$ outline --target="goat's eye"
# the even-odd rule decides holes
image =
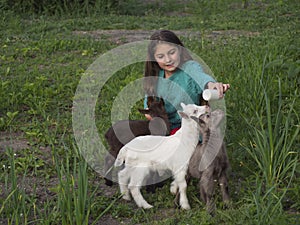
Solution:
[[[199,110],[194,110],[193,114],[194,113],[195,115],[198,111]]]

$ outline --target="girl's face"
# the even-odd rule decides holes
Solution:
[[[160,68],[164,70],[165,72],[166,77],[168,77],[172,75],[180,64],[180,52],[177,46],[175,45],[170,44],[166,43],[159,43],[156,47],[154,54],[154,57]]]

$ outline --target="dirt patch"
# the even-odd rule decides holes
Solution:
[[[116,218],[115,220],[111,215],[104,215],[104,216],[100,218],[100,220],[95,224],[100,225],[116,225],[125,224],[127,223],[123,223],[119,222]]]
[[[21,132],[12,133],[4,132],[0,132],[0,152],[4,152],[8,149],[12,149],[15,151],[19,151],[23,149],[27,149],[29,147],[29,143],[28,142],[23,136]]]
[[[32,153],[36,155],[36,157],[37,157],[43,160],[47,163],[52,163],[52,155],[51,148],[48,146],[34,146],[24,137],[23,133],[19,132],[11,133],[5,132],[1,132],[0,135],[0,154],[5,154],[8,150],[12,150],[15,153],[21,152],[24,150],[29,150],[34,148],[39,150]]]
[[[0,156],[4,159],[8,159],[8,155],[6,155],[8,151],[12,151],[13,154],[15,154],[16,160],[21,156],[22,157],[25,155],[30,154],[34,155],[34,158],[39,159],[43,161],[45,165],[52,165],[52,155],[50,147],[38,146],[32,146],[28,140],[24,136],[21,132],[9,133],[11,132],[0,132]],[[54,177],[49,177],[47,182],[44,177],[39,177],[31,176],[31,172],[30,169],[27,176],[19,175],[17,178],[17,186],[22,190],[29,196],[36,194],[37,201],[42,204],[48,199],[54,195],[50,192],[48,188],[52,186],[57,186],[58,182],[58,178]],[[11,191],[11,184],[10,182],[6,185],[0,181],[0,197],[3,198]],[[4,169],[9,169],[10,165],[5,163],[4,165],[0,164]]]
[[[1,140],[0,143],[0,152],[4,152],[7,149],[13,149],[15,151],[20,151],[20,150],[29,148],[29,146],[28,141],[20,139],[21,140],[16,139],[13,139],[9,140]]]
[[[118,44],[122,44],[132,42],[145,40],[149,40],[149,38],[156,30],[95,30],[93,31],[74,31],[73,33],[76,35],[89,36],[95,39],[100,40],[108,40],[114,43]],[[208,33],[203,34],[199,31],[181,30],[177,30],[179,31],[174,31],[179,37],[183,37],[191,39],[200,39],[204,37],[212,39],[215,39],[223,37],[237,38],[242,37],[250,37],[257,36],[261,33],[255,32],[239,30],[226,30],[212,31]]]

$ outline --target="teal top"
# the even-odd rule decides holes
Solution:
[[[172,76],[168,78],[164,78],[164,70],[160,70],[159,73],[156,89],[156,96],[164,98],[166,112],[168,113],[169,120],[171,125],[171,129],[177,128],[181,126],[181,119],[177,111],[182,109],[180,105],[181,102],[188,104],[194,104],[199,105],[200,97],[205,87],[208,82],[216,82],[212,77],[204,72],[200,64],[195,61],[191,60],[186,62],[172,74]],[[147,108],[147,96],[144,101],[144,107]]]

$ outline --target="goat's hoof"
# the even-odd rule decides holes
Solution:
[[[191,208],[189,204],[183,204],[182,203],[181,208],[185,210],[190,210]]]
[[[172,183],[170,188],[170,192],[174,195],[176,195],[178,190],[178,189],[177,185]]]
[[[213,217],[215,216],[216,206],[212,201],[210,204],[209,202],[206,206],[206,210],[209,215]]]
[[[131,199],[130,195],[123,195],[123,197],[122,198],[127,201],[130,201]]]
[[[110,180],[105,178],[105,184],[108,186],[113,186],[113,182]]]
[[[147,209],[153,208],[153,206],[149,204],[144,204],[143,206],[142,204],[142,208]]]
[[[224,206],[221,208],[226,209],[232,209],[233,208],[233,204],[231,200],[228,200],[224,201],[222,206]]]

